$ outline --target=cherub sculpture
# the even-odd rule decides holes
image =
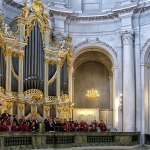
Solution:
[[[8,31],[9,28],[10,30],[10,28],[5,22],[4,31],[4,35],[9,36],[10,35]]]
[[[64,39],[61,44],[60,48],[62,51],[65,47],[65,45],[66,41]]]

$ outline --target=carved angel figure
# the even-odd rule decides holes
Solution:
[[[26,7],[22,8],[22,12],[21,16],[25,18],[28,17],[29,12],[31,7],[31,3],[24,0],[23,1],[23,2],[25,6]]]
[[[50,5],[50,2],[49,2],[45,5],[44,3],[43,5],[44,7],[43,14],[49,14],[49,10],[50,10],[48,6]]]
[[[60,47],[61,50],[65,48],[65,44],[66,42],[67,41],[63,40]]]
[[[10,35],[8,31],[8,29],[9,29],[11,28],[7,26],[9,25],[5,24],[4,29],[4,33],[7,37],[8,36]]]

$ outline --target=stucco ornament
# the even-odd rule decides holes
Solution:
[[[32,10],[37,14],[35,15],[40,16],[42,14],[43,10],[43,6],[41,2],[41,0],[34,0],[33,4],[32,5]]]
[[[26,7],[22,8],[22,12],[21,15],[23,18],[27,18],[31,7],[31,4],[30,3],[25,1],[26,0],[23,0],[24,6]]]
[[[74,46],[73,52],[74,51],[80,47],[83,47],[81,46],[88,44],[86,45],[91,44],[100,44],[105,46],[109,48],[115,55],[117,58],[117,53],[110,45],[105,43],[106,42],[102,42],[99,38],[92,39],[86,38],[85,40],[81,42]]]

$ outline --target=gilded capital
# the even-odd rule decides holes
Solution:
[[[24,57],[24,53],[20,53],[19,56],[20,59],[23,59]]]
[[[20,110],[23,110],[24,108],[24,102],[19,102],[19,106],[18,104]]]
[[[49,60],[47,59],[44,60],[45,64],[49,64]]]
[[[13,52],[12,50],[6,49],[5,54],[7,56],[11,56]]]
[[[50,104],[45,104],[45,108],[44,106],[46,112],[48,112],[50,110],[51,106]]]

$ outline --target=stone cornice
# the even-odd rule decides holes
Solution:
[[[150,2],[144,2],[146,3],[138,2],[132,2],[128,1],[128,2],[119,3],[119,5],[118,5],[111,10],[111,11],[103,13],[101,12],[97,13],[85,14],[84,13],[78,14],[72,11],[74,10],[63,7],[61,8],[54,6],[51,5],[49,8],[50,8],[50,13],[51,13],[56,16],[58,16],[65,17],[67,20],[72,21],[99,21],[112,20],[116,20],[114,19],[119,18],[120,15],[125,15],[129,13],[131,13],[136,14],[140,12],[140,13],[144,13],[146,11],[150,10]],[[3,6],[9,9],[18,13],[20,13],[21,8],[23,7],[22,5],[17,3],[12,0],[4,0],[3,2]]]
[[[17,13],[21,13],[20,12],[23,7],[24,6],[20,4],[15,2],[12,0],[4,0],[3,2],[3,6]]]

